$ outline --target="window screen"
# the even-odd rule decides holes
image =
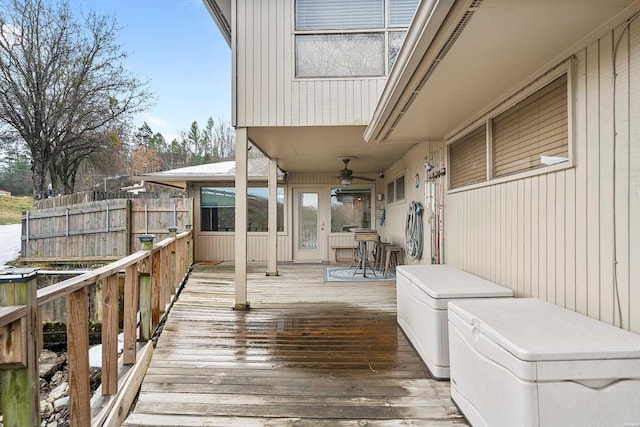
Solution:
[[[405,36],[407,32],[395,31],[393,32],[389,32],[388,39],[388,52],[389,70],[394,65],[401,47],[404,41]]]
[[[359,33],[357,34],[341,34],[297,35],[296,40],[296,76],[301,77],[314,77],[318,76],[331,77],[372,76],[381,76],[385,74],[384,51],[384,33]]]

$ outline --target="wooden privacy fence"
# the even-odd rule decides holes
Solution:
[[[47,199],[34,200],[34,208],[39,210],[46,209],[65,207],[78,204],[104,200],[142,198],[140,197],[153,198],[153,193],[142,193],[135,195],[134,193],[122,191],[84,191],[70,194],[46,198]]]
[[[191,231],[178,234],[173,230],[170,236],[153,246],[153,235],[141,236],[142,250],[103,267],[37,291],[35,277],[36,271],[32,269],[17,269],[0,274],[0,379],[2,389],[3,425],[20,426],[40,426],[38,355],[42,345],[42,330],[38,312],[43,305],[60,298],[66,298],[70,421],[72,426],[119,426],[123,421],[135,397],[153,350],[151,339],[179,286],[184,280],[193,260],[193,244]],[[90,395],[87,290],[102,280],[102,383],[93,399]],[[124,348],[119,369],[117,346],[119,327],[118,275],[124,271],[123,318]],[[136,321],[140,313],[140,324]]]
[[[134,252],[140,247],[137,237],[143,234],[155,234],[158,240],[168,236],[168,227],[175,226],[182,231],[191,223],[192,199],[180,198],[178,199],[110,199],[44,209],[33,209],[25,214],[22,219],[21,261],[26,263],[33,262],[86,262],[118,259]]]

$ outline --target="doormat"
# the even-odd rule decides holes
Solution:
[[[363,278],[362,269],[359,269],[354,276],[355,267],[325,267],[324,282],[339,282],[376,281],[395,281],[395,275],[393,271],[389,271],[386,277],[384,275],[382,271],[376,270],[374,276],[372,269],[367,268],[367,276]]]

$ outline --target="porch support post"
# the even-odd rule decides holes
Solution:
[[[236,193],[235,206],[235,310],[246,311],[249,307],[247,300],[247,198],[248,176],[247,159],[248,139],[247,128],[236,128],[235,132],[236,140],[236,152],[235,159],[236,165],[235,188]]]
[[[268,188],[269,193],[268,206],[268,266],[266,274],[268,276],[278,276],[277,265],[277,159],[270,159],[269,163]]]

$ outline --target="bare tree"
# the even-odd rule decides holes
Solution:
[[[216,121],[211,117],[209,117],[204,128],[201,130],[197,121],[193,121],[189,130],[180,132],[181,145],[188,147],[190,154],[189,163],[193,165],[201,164],[220,160],[233,158],[235,155],[235,132],[231,125],[220,118]]]
[[[235,132],[230,123],[225,121],[221,118],[219,118],[212,127],[212,144],[220,159],[229,159],[235,157]]]
[[[121,64],[127,55],[116,40],[119,29],[113,17],[91,13],[79,20],[73,15],[67,0],[51,3],[46,0],[0,0],[0,123],[13,128],[25,143],[31,153],[34,191],[38,198],[45,193],[47,172],[59,183],[62,193],[72,192],[75,184],[75,174],[83,161],[102,149],[108,149],[110,141],[108,135],[134,114],[145,109],[151,98],[147,85],[125,70]]]

